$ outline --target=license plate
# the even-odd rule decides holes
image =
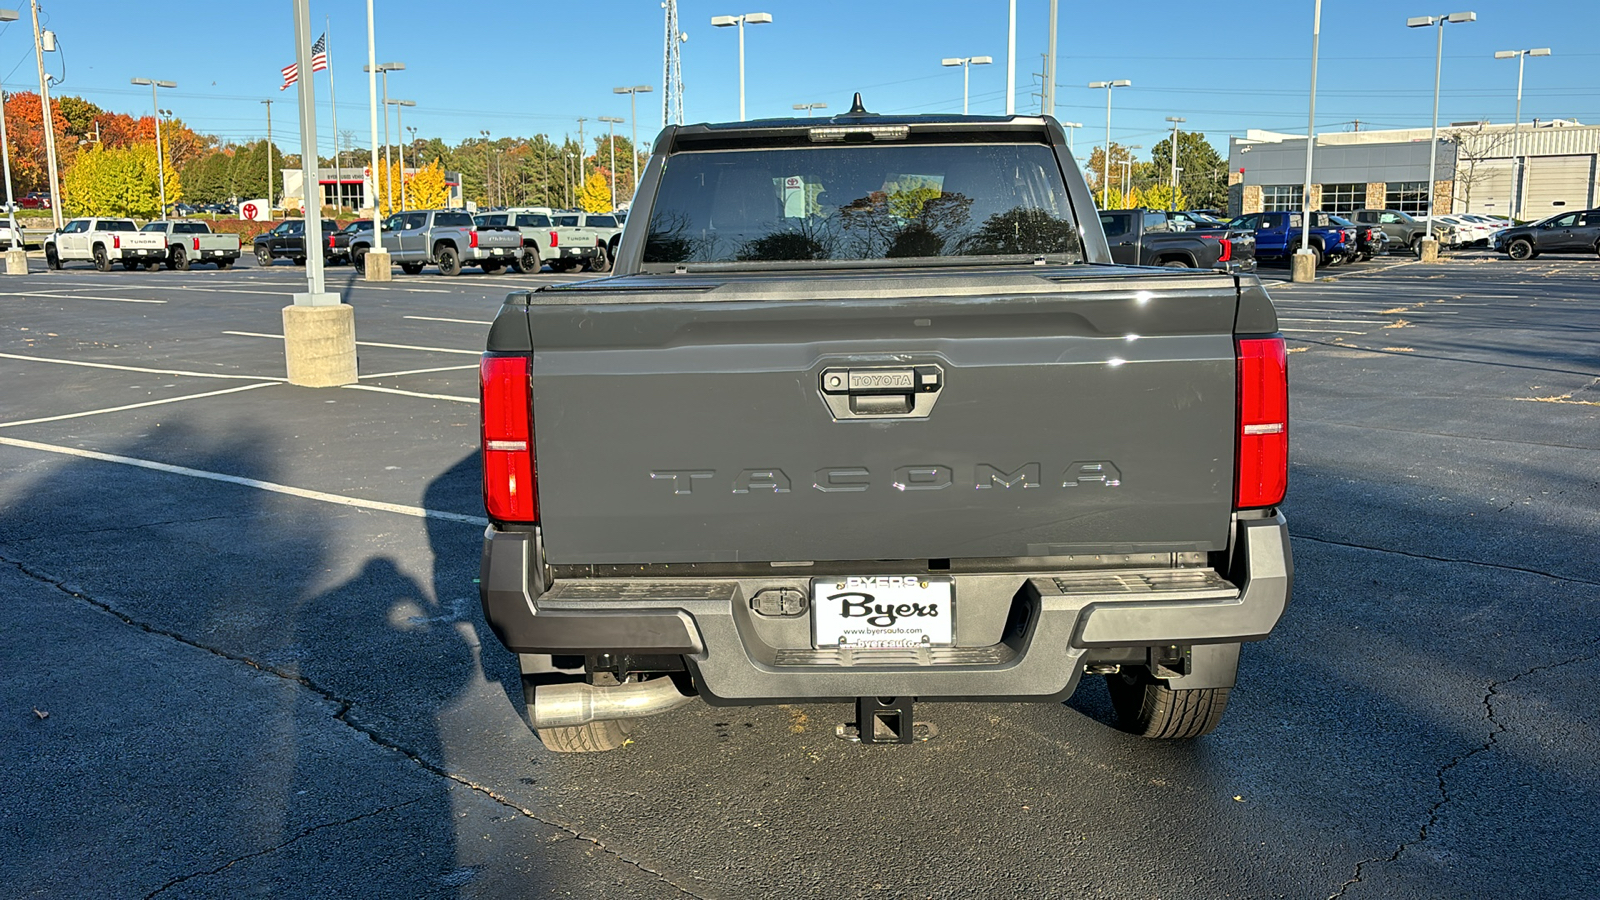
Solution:
[[[494,255],[500,255],[504,252],[502,248],[492,248],[491,253]]]
[[[888,576],[819,578],[812,581],[812,617],[814,646],[818,648],[849,646],[857,648],[912,648],[924,646],[949,646],[953,639],[953,580],[948,577]]]

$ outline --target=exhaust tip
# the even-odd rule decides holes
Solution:
[[[546,728],[579,726],[594,722],[647,717],[668,711],[686,703],[692,698],[680,691],[670,677],[660,677],[646,681],[609,686],[599,686],[582,683],[542,685],[536,689],[534,703],[529,713],[533,728]]]

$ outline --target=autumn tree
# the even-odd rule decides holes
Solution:
[[[44,135],[42,106],[38,93],[21,92],[7,95],[5,99],[5,114],[14,189],[20,193],[35,191],[48,191],[48,168]],[[58,162],[64,165],[77,150],[76,140],[68,140],[67,117],[58,114],[60,105],[58,98],[52,98],[53,125],[58,149]]]
[[[407,201],[413,209],[444,209],[451,198],[443,167],[437,159],[418,170],[407,179]]]
[[[610,182],[604,169],[597,168],[592,170],[580,189],[577,196],[578,207],[586,212],[597,213],[609,211],[612,207]]]
[[[63,189],[68,213],[77,216],[121,216],[152,217],[159,215],[161,191],[155,148],[149,144],[117,149],[92,149],[80,156],[64,178]],[[166,201],[171,203],[183,198],[181,181],[175,169],[166,170]]]

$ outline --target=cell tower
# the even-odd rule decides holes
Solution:
[[[674,124],[683,125],[684,119],[680,45],[688,39],[687,34],[679,30],[677,8],[677,0],[663,0],[661,5],[665,12],[665,33],[663,95],[663,126]]]

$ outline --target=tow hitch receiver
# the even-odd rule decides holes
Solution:
[[[914,698],[908,697],[883,698],[877,697],[861,697],[856,700],[856,722],[853,726],[841,725],[838,730],[840,737],[866,744],[910,744],[918,739],[914,736],[913,709]]]

